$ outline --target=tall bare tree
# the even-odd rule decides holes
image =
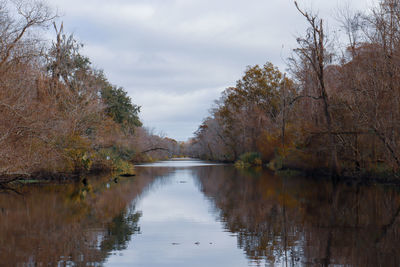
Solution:
[[[327,62],[331,60],[331,56],[327,51],[326,45],[327,43],[327,37],[325,34],[323,20],[316,15],[310,12],[304,11],[300,8],[297,2],[295,1],[295,5],[298,10],[306,19],[309,25],[306,36],[297,38],[297,41],[300,47],[294,50],[300,57],[305,59],[311,67],[318,86],[318,95],[311,97],[323,102],[323,113],[326,121],[327,131],[329,138],[329,149],[331,152],[331,169],[333,175],[338,175],[340,173],[337,156],[337,149],[335,140],[335,136],[333,132],[333,126],[330,103],[325,80],[325,70],[327,66]]]

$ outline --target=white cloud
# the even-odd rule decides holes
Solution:
[[[94,20],[98,22],[117,21],[128,23],[147,20],[151,19],[155,13],[155,9],[150,5],[139,3],[134,3],[130,2],[126,3],[122,1],[106,1],[92,0],[78,1],[56,0],[56,7],[67,16],[83,17]]]
[[[206,113],[206,110],[210,103],[219,96],[222,88],[213,88],[209,89],[204,89],[182,94],[177,94],[173,92],[163,91],[165,92],[157,91],[146,91],[137,94],[136,101],[148,103],[150,105],[142,107],[144,110],[148,110],[145,115],[144,119],[160,121],[175,118],[188,121],[193,116],[192,111],[196,111],[198,113]]]
[[[180,31],[184,34],[192,34],[201,37],[216,36],[220,34],[223,34],[231,29],[235,26],[235,18],[231,16],[211,15],[206,16],[198,18],[191,20],[185,21],[177,27]]]

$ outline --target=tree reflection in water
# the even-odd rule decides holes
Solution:
[[[239,248],[243,249],[252,265],[313,266],[341,265],[350,266],[400,266],[400,196],[398,188],[380,186],[352,185],[294,177],[282,178],[263,171],[246,172],[237,170],[230,166],[189,167],[201,190],[211,201],[218,220],[222,222],[226,231],[235,234]],[[169,175],[175,168],[143,168],[138,178],[122,178],[115,180],[109,177],[88,179],[86,184],[40,185],[0,191],[0,265],[13,266],[59,265],[92,266],[103,265],[112,253],[119,253],[127,248],[133,236],[141,231],[138,222],[142,214],[135,207],[136,199],[167,183]]]
[[[140,179],[120,178],[116,180],[105,177],[97,177],[89,179],[86,185],[82,183],[75,184],[24,186],[18,187],[16,190],[19,194],[9,190],[0,190],[0,265],[13,266],[63,266],[67,265],[84,266],[100,266],[113,251],[119,251],[125,249],[132,236],[140,231],[137,223],[142,213],[135,211],[134,199],[146,189],[151,184],[155,175],[145,176]]]
[[[368,186],[341,184],[334,184],[329,181],[323,181],[294,177],[282,178],[263,171],[256,173],[236,170],[230,167],[197,167],[194,172],[205,195],[212,199],[227,230],[237,235],[238,245],[253,263],[259,265],[280,264],[284,266],[311,265],[316,266],[338,265],[355,266],[400,266],[400,195],[398,190],[382,186]]]

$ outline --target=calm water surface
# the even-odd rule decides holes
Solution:
[[[0,190],[0,266],[328,266],[400,266],[400,194],[398,189],[374,185],[340,184],[303,178],[277,176],[265,171],[250,171],[238,170],[228,165],[220,165],[194,160],[172,160],[137,167],[138,176],[133,178],[111,177],[89,177],[88,183],[18,186],[9,190]]]

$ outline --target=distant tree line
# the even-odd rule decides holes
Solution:
[[[143,128],[139,118],[140,107],[134,103],[123,88],[114,85],[109,82],[102,71],[93,67],[90,60],[79,52],[82,46],[72,35],[66,35],[63,30],[63,25],[58,26],[55,22],[57,15],[41,1],[0,1],[0,177],[9,179],[44,174],[77,173],[96,169],[129,171],[131,162],[172,156],[180,147],[176,141],[158,136]],[[52,28],[56,31],[56,39],[51,44],[42,39],[43,33]],[[156,147],[167,148],[163,150],[150,150]]]
[[[253,152],[273,168],[295,168],[305,170],[324,170],[335,175],[388,174],[398,174],[400,165],[400,0],[381,0],[377,6],[366,12],[354,12],[347,10],[339,11],[340,31],[345,33],[348,42],[343,46],[337,42],[339,37],[328,34],[325,29],[325,23],[320,17],[312,12],[306,11],[295,2],[295,6],[308,23],[309,27],[304,35],[297,38],[298,45],[289,61],[289,74],[283,74],[270,63],[248,67],[243,77],[237,81],[236,86],[225,90],[210,113],[197,130],[194,137],[187,145],[188,153],[201,158],[224,161],[237,161],[243,153]],[[347,47],[344,50],[337,47]]]

